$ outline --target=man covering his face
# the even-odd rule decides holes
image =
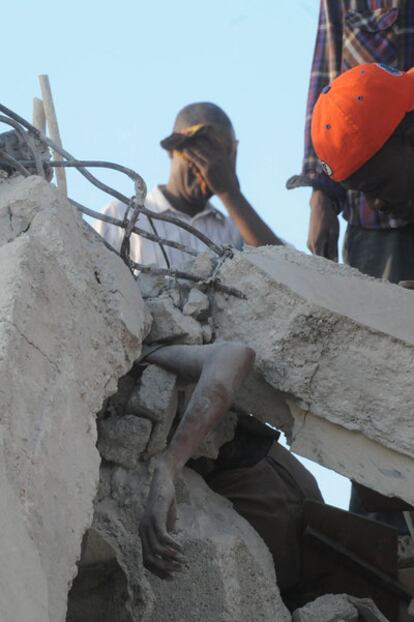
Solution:
[[[237,140],[231,121],[224,111],[213,103],[203,102],[187,105],[177,115],[172,134],[161,142],[161,146],[167,151],[170,157],[170,172],[168,182],[155,187],[147,196],[146,207],[154,212],[172,215],[195,227],[216,243],[241,249],[244,243],[254,246],[283,243],[261,219],[242,193],[236,171]],[[157,244],[133,233],[131,238],[130,255],[134,262],[165,267],[165,260]],[[157,220],[155,224],[160,237],[179,243],[199,252],[207,251],[206,246],[196,237],[173,224]],[[98,220],[94,228],[114,247],[119,249],[122,239],[122,231],[117,227]],[[180,267],[191,257],[180,250],[166,246],[165,251],[172,267]],[[104,209],[105,214],[114,218],[122,219],[126,206],[115,200]],[[213,195],[217,196],[224,208],[226,216],[209,202]],[[139,219],[139,227],[153,233],[146,217]]]

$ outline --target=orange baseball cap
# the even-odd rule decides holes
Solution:
[[[371,63],[355,66],[338,77],[329,85],[324,88],[314,107],[311,126],[311,133],[313,145],[324,172],[331,178],[337,181],[345,180],[376,154],[390,137],[406,114],[414,109],[414,68],[405,72],[383,64]]]

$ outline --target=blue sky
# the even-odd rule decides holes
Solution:
[[[303,128],[307,88],[318,14],[318,0],[213,0],[203,3],[186,0],[112,1],[31,2],[25,0],[2,7],[2,39],[1,102],[30,120],[33,96],[40,96],[37,75],[44,73],[50,77],[64,147],[78,158],[111,160],[136,169],[145,179],[149,187],[167,181],[168,159],[158,142],[171,131],[175,115],[182,106],[195,101],[212,101],[223,107],[232,119],[239,141],[238,171],[243,192],[266,221],[277,233],[301,250],[306,250],[309,189],[285,191],[286,178],[300,171],[303,146]],[[69,195],[98,211],[108,199],[74,172],[69,172]],[[346,507],[349,487],[345,480],[313,466],[327,501]],[[131,182],[119,174],[97,171],[99,177],[129,195],[133,193]]]

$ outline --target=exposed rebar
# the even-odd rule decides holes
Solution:
[[[95,186],[124,204],[126,210],[123,220],[114,218],[87,208],[76,201],[69,199],[72,204],[83,213],[122,228],[124,232],[120,253],[107,242],[103,239],[104,245],[122,258],[136,277],[136,271],[165,275],[175,278],[185,279],[216,288],[226,293],[242,298],[247,297],[237,289],[221,284],[217,275],[226,258],[232,256],[231,247],[218,245],[207,236],[179,218],[168,214],[154,212],[145,207],[146,185],[142,177],[132,169],[115,163],[97,160],[77,160],[72,155],[19,115],[0,103],[0,110],[5,116],[0,116],[0,121],[12,126],[33,155],[33,161],[19,161],[5,152],[0,159],[5,165],[15,169],[25,176],[32,174],[24,165],[35,166],[37,173],[45,177],[45,166],[59,168],[74,167]],[[155,227],[154,220],[168,222],[188,232],[204,243],[206,247],[219,256],[219,260],[211,276],[207,279],[184,271],[171,268],[164,246],[168,246],[194,256],[198,255],[197,251],[185,245],[160,237]],[[134,262],[130,257],[130,238],[133,232],[159,245],[166,263],[167,268],[159,268]],[[87,167],[109,168],[127,175],[134,182],[135,196],[129,198],[101,181],[90,172]],[[34,144],[33,137],[66,159],[42,162]],[[152,229],[153,234],[135,225],[141,214],[147,218]]]

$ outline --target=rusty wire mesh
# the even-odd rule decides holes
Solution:
[[[145,207],[145,201],[147,190],[145,182],[139,174],[130,168],[112,162],[93,160],[78,160],[65,150],[57,145],[39,130],[15,112],[0,103],[0,123],[11,126],[29,154],[29,159],[23,159],[12,154],[0,144],[0,167],[10,171],[15,171],[26,177],[35,173],[48,180],[52,168],[65,167],[73,167],[95,186],[107,194],[121,201],[126,207],[123,219],[114,218],[88,208],[73,199],[68,199],[73,206],[84,214],[122,228],[124,232],[119,253],[104,239],[105,245],[122,258],[136,278],[138,272],[148,272],[203,283],[207,287],[214,287],[232,295],[244,298],[243,294],[234,288],[223,285],[218,278],[219,269],[226,258],[233,255],[230,247],[217,244],[204,234],[182,220],[172,215],[154,212]],[[212,275],[207,279],[171,266],[165,248],[167,246],[183,252],[191,256],[197,256],[198,252],[186,245],[161,237],[158,233],[154,221],[158,220],[167,222],[183,229],[199,239],[218,259]],[[159,245],[167,268],[150,266],[134,262],[130,256],[130,240],[133,232]],[[134,195],[128,197],[100,180],[90,172],[88,168],[103,168],[115,170],[128,176],[134,184]],[[152,233],[145,230],[137,225],[140,217],[146,217],[151,227]],[[50,160],[49,149],[54,149],[63,159],[61,160]],[[39,147],[46,148],[49,157],[44,157]]]

